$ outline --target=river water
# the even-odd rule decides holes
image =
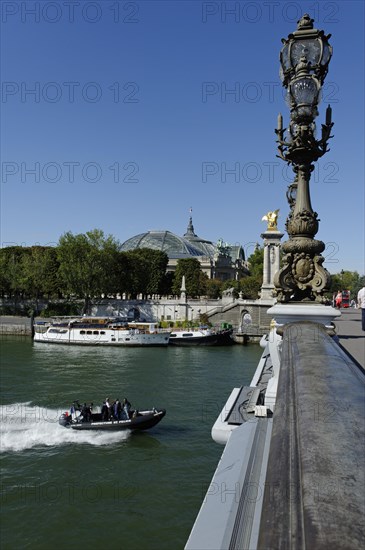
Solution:
[[[211,427],[233,388],[250,382],[262,351],[258,345],[211,348],[126,348],[71,347],[38,343],[22,337],[1,337],[1,486],[2,492],[1,549],[68,549],[73,546],[91,549],[178,550],[184,547],[206,491],[224,448],[211,440]],[[135,434],[123,432],[113,434],[77,432],[59,426],[58,417],[75,399],[99,404],[108,396],[112,400],[127,397],[135,408],[167,408],[167,414],[159,425],[147,432]]]

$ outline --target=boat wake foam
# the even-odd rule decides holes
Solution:
[[[62,427],[58,422],[59,417],[64,411],[64,409],[60,410],[41,407],[28,402],[24,403],[17,403],[0,406],[0,452],[18,452],[40,446],[50,447],[68,444],[89,444],[97,446],[109,445],[114,444],[127,439],[130,435],[130,431],[115,432],[111,433],[101,432],[76,431]]]

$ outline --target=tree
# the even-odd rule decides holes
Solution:
[[[57,258],[57,250],[51,247],[34,246],[27,249],[27,253],[22,256],[21,266],[22,274],[22,285],[27,295],[33,298],[37,299],[45,294],[50,295],[55,295],[58,291],[58,272],[59,264]]]
[[[221,297],[222,295],[222,288],[223,284],[221,280],[215,279],[208,279],[206,282],[206,293],[208,298],[211,299],[217,299]]]
[[[360,289],[364,284],[365,277],[360,275],[355,271],[342,270],[340,273],[335,274],[331,274],[331,283],[329,292],[327,294],[328,297],[331,298],[333,294],[339,290],[350,290],[351,297],[356,300],[357,294]]]
[[[257,275],[249,276],[244,278],[240,280],[240,290],[242,294],[242,298],[247,299],[254,299],[252,300],[258,299],[260,290],[262,285],[262,277]]]
[[[249,269],[250,275],[239,280],[239,289],[244,299],[257,299],[263,282],[263,270],[264,252],[264,248],[257,247],[253,253],[248,259]]]
[[[108,289],[108,293],[116,295],[125,293],[127,294],[131,292],[131,283],[133,267],[133,262],[129,255],[129,253],[127,252],[118,251],[114,257],[114,260],[112,270],[112,275],[110,279],[110,286]]]
[[[263,276],[264,251],[264,248],[261,247],[257,247],[253,253],[248,259],[249,268],[250,276],[257,276],[262,278]]]
[[[192,297],[197,297],[206,294],[208,277],[201,269],[199,261],[195,258],[188,258],[184,259],[179,259],[177,263],[172,290],[175,295],[179,295],[181,290],[182,278],[185,274],[186,290],[187,294]]]
[[[65,293],[70,294],[74,294],[84,299],[84,313],[88,312],[91,298],[98,297],[102,294],[107,292],[112,288],[115,283],[115,272],[116,264],[115,260],[118,253],[120,245],[112,236],[105,237],[103,231],[95,229],[84,234],[73,235],[70,231],[66,233],[60,238],[57,251],[57,255],[60,266],[59,270],[61,286]]]
[[[0,279],[1,289],[2,296],[13,297],[23,296],[24,292],[24,278],[22,272],[22,263],[24,256],[28,254],[28,248],[19,246],[14,246],[10,247],[1,248],[1,264],[0,262],[1,273]]]
[[[143,248],[139,249],[136,249],[127,253],[132,265],[132,285],[134,294],[141,293],[145,296],[155,294],[162,294],[164,289],[165,277],[168,261],[168,257],[166,253],[159,250],[155,250],[147,248]]]

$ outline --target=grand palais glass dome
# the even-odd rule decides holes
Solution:
[[[169,231],[163,230],[153,230],[137,235],[129,239],[122,244],[121,250],[124,251],[134,250],[140,248],[148,248],[165,252],[169,258],[185,258],[206,255],[201,250],[194,246],[187,240]]]
[[[216,244],[211,241],[202,238],[195,234],[192,222],[192,218],[190,217],[186,233],[181,237],[167,230],[153,230],[138,234],[125,241],[121,246],[121,251],[129,251],[144,248],[162,251],[166,253],[169,259],[167,271],[175,271],[178,259],[193,258],[197,258],[200,263],[202,270],[206,273],[209,278],[218,278],[222,280],[238,278],[247,270],[243,248],[239,245],[224,245],[222,240]]]

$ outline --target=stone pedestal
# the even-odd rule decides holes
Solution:
[[[270,308],[267,313],[273,317],[275,322],[276,327],[288,323],[302,321],[310,321],[324,325],[326,327],[332,327],[332,324],[335,318],[341,315],[339,311],[332,307],[314,303],[297,303],[293,302],[289,304],[277,304]]]
[[[263,276],[263,283],[261,289],[261,299],[273,299],[272,291],[274,290],[274,275],[280,268],[280,241],[284,234],[277,230],[268,230],[261,234],[261,236],[264,240],[264,253]]]

